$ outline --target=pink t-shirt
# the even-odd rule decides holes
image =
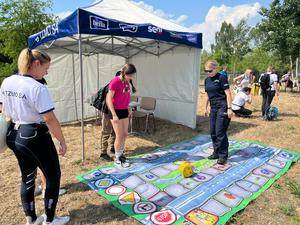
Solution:
[[[111,80],[109,86],[109,90],[115,91],[114,92],[113,101],[113,105],[115,109],[128,109],[129,104],[130,100],[130,89],[129,82],[127,81],[123,82],[118,76]]]

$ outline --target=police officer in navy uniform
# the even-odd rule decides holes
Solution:
[[[59,164],[58,153],[63,156],[65,155],[67,148],[63,134],[59,123],[53,111],[54,107],[48,91],[47,87],[37,81],[42,79],[47,73],[51,59],[47,54],[39,50],[31,50],[26,48],[21,51],[18,60],[18,65],[19,73],[4,79],[1,88],[0,100],[3,113],[11,118],[12,122],[7,131],[7,145],[14,153],[18,161],[22,176],[21,185],[21,199],[24,212],[27,220],[26,225],[36,225],[41,224],[62,225],[67,223],[71,219],[67,216],[63,217],[55,217],[55,211],[58,199],[61,173]],[[38,166],[46,177],[46,187],[44,200],[45,208],[45,215],[37,216],[35,210],[35,202],[34,197],[35,181]],[[57,152],[49,131],[59,142],[59,148]]]
[[[210,132],[213,144],[214,151],[213,154],[208,157],[210,159],[218,159],[217,163],[223,165],[226,163],[228,156],[228,146],[229,146],[227,134],[227,129],[230,123],[231,118],[233,114],[231,107],[232,101],[231,93],[229,87],[228,79],[224,76],[217,72],[217,68],[218,64],[215,60],[208,60],[205,65],[205,71],[209,76],[205,79],[205,90],[204,107],[205,116],[209,115],[208,114],[208,101],[210,104]]]

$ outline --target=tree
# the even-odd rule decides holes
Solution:
[[[250,42],[250,27],[247,25],[246,20],[243,19],[238,23],[236,27],[233,26],[229,23],[223,22],[220,31],[215,33],[215,41],[216,45],[214,47],[214,57],[221,65],[226,64],[232,64],[232,67],[234,74],[236,70],[236,62],[242,60],[243,56],[247,54],[250,50],[249,44]]]
[[[221,26],[221,27],[220,31],[215,33],[215,41],[214,52],[214,56],[219,63],[224,64],[228,64],[230,60],[230,58],[233,53],[233,49],[232,47],[234,39],[234,28],[231,24],[224,21]]]
[[[53,23],[53,16],[44,12],[48,9],[51,9],[52,4],[52,0],[8,0],[4,0],[0,5],[0,74],[1,77],[9,75],[17,71],[17,61],[18,55],[23,48],[27,47],[27,39],[30,35],[38,32],[45,28],[49,24]]]
[[[258,24],[258,32],[263,48],[268,51],[272,51],[279,55],[282,61],[286,63],[290,61],[291,65],[293,61],[295,61],[298,56],[299,58],[300,50],[300,0],[274,0],[270,5],[270,9],[264,8],[260,9],[260,13],[263,17],[262,21]]]

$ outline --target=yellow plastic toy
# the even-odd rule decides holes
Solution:
[[[252,87],[251,91],[254,96],[257,95],[259,95],[260,85],[258,83],[254,83],[252,86]]]
[[[187,162],[182,163],[179,167],[179,170],[183,176],[183,177],[187,178],[185,177],[189,177],[193,175],[193,165],[192,167],[191,163]]]

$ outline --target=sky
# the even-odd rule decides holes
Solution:
[[[203,33],[203,43],[204,49],[209,49],[211,44],[214,43],[215,32],[220,30],[221,25],[223,21],[229,22],[235,26],[242,18],[247,18],[249,26],[253,26],[262,19],[258,12],[261,7],[266,7],[268,8],[272,0],[192,0],[145,0],[141,1],[137,0],[131,0],[140,7],[157,15],[186,27],[193,29],[195,31]],[[87,6],[93,4],[96,0],[53,0],[52,13],[60,17],[64,17],[72,12],[79,7]]]

